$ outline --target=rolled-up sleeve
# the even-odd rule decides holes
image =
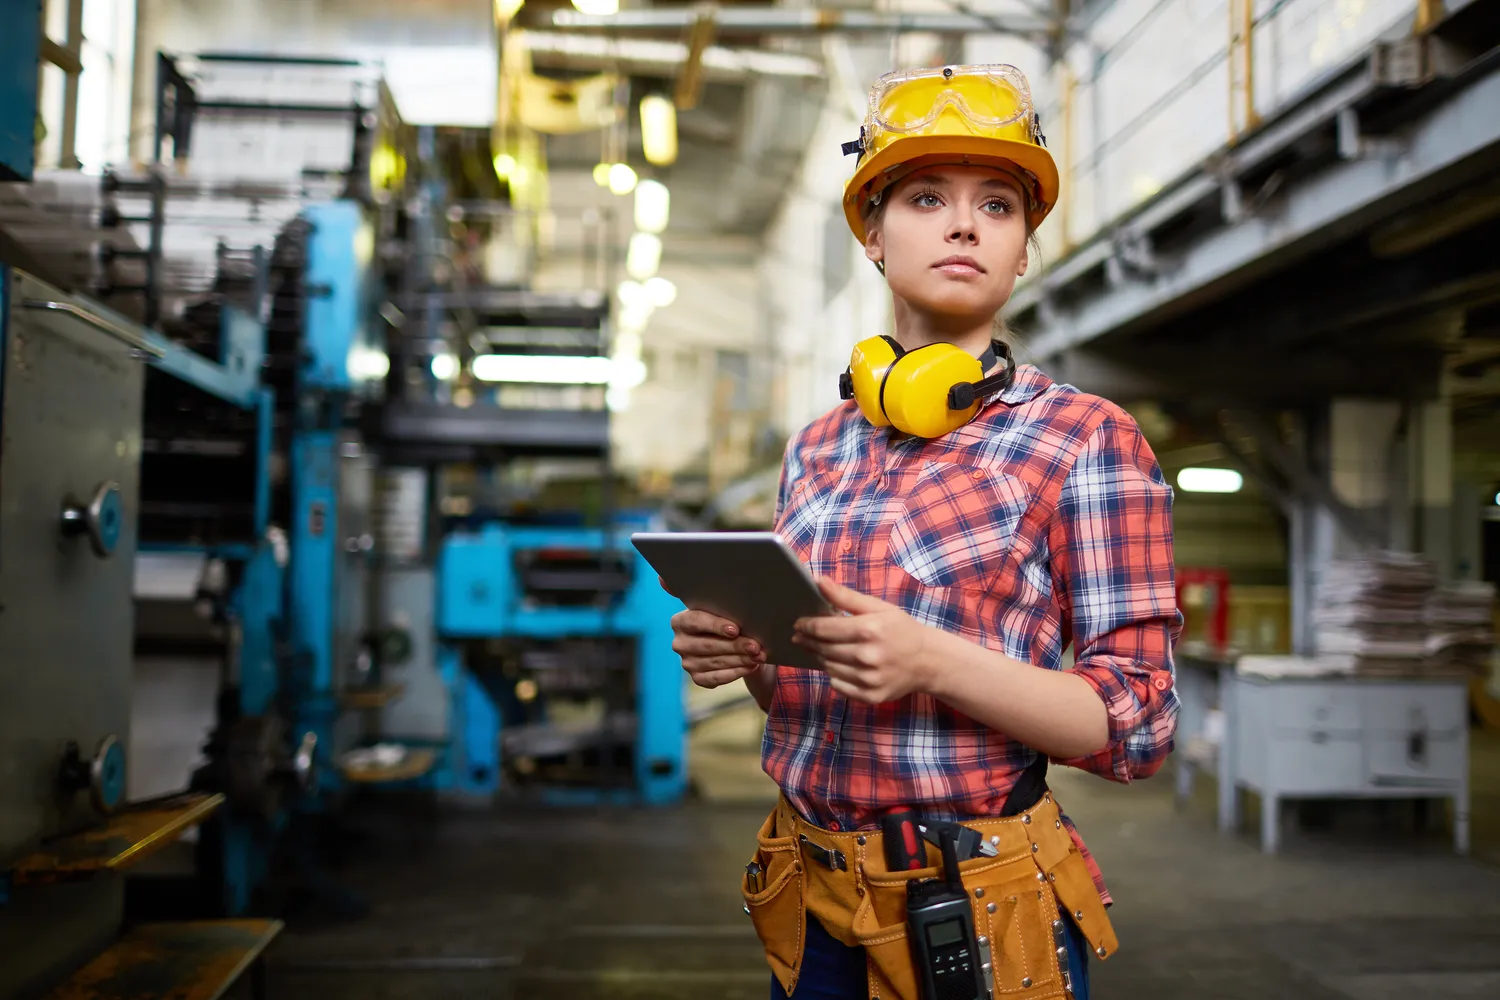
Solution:
[[[1171,751],[1179,706],[1174,689],[1173,646],[1183,623],[1176,603],[1172,535],[1172,494],[1148,445],[1132,418],[1113,407],[1081,450],[1061,490],[1049,539],[1053,581],[1065,628],[1071,636],[1076,657],[1072,671],[1095,688],[1107,708],[1109,745],[1089,756],[1059,762],[1123,783],[1155,774]]]

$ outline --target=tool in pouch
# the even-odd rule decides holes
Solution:
[[[977,936],[970,900],[959,873],[958,835],[953,828],[943,827],[939,833],[944,875],[943,879],[919,879],[907,884],[907,935],[923,1000],[988,1000],[992,995],[992,967],[988,959],[988,940]],[[915,841],[911,834],[915,819],[907,810],[886,817],[887,867],[893,870],[912,870]]]

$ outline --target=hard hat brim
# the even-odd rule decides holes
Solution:
[[[1014,140],[979,136],[934,135],[903,137],[891,143],[860,165],[846,186],[843,207],[849,227],[861,244],[866,242],[867,232],[860,208],[864,201],[921,167],[943,164],[1006,167],[1017,167],[1035,176],[1037,207],[1028,207],[1028,223],[1033,231],[1057,203],[1059,188],[1058,170],[1051,155],[1043,146]]]

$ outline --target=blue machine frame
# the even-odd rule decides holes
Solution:
[[[0,33],[0,180],[30,180],[34,167],[36,115],[37,111],[41,28],[39,3],[35,0],[0,0],[0,23],[5,24],[6,30]]]
[[[660,588],[656,574],[617,528],[612,547],[631,556],[632,582],[623,597],[609,607],[529,607],[514,568],[516,552],[549,549],[603,551],[607,541],[601,529],[524,527],[490,522],[476,532],[454,532],[444,540],[438,560],[437,621],[442,669],[452,697],[451,735],[455,745],[437,776],[441,785],[473,791],[493,790],[498,779],[499,716],[485,691],[463,666],[458,641],[499,637],[550,640],[591,637],[633,637],[637,640],[636,667],[637,724],[634,763],[635,791],[628,798],[654,805],[680,800],[686,789],[686,723],[683,676],[679,657],[672,650],[670,619],[683,605]],[[568,796],[553,792],[553,798],[598,800],[601,793]]]

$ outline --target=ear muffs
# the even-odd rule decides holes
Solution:
[[[981,400],[990,393],[1008,387],[1014,376],[1014,362],[1007,344],[998,341],[978,359],[952,344],[933,344],[905,352],[893,338],[883,336],[859,342],[852,353],[850,367],[840,379],[840,398],[854,399],[865,417],[876,427],[893,426],[904,433],[927,439],[940,437],[968,423],[976,415]],[[983,375],[1002,355],[1006,363],[1001,372],[987,378]]]
[[[853,349],[849,369],[840,378],[840,395],[842,399],[854,399],[867,420],[877,427],[891,426],[880,405],[881,392],[888,369],[906,353],[894,338],[884,335],[858,342]]]

